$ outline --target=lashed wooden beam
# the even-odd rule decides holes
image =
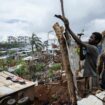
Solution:
[[[77,103],[75,89],[73,78],[73,76],[70,65],[69,59],[68,52],[66,44],[66,41],[63,34],[64,30],[64,27],[61,26],[57,23],[55,23],[53,27],[55,31],[57,37],[60,45],[60,48],[62,56],[63,63],[64,69],[66,72],[67,81],[68,87],[68,91],[69,97],[71,104],[72,105],[77,105]]]

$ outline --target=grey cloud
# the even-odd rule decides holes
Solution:
[[[24,23],[22,24],[27,23],[28,25],[29,22],[25,20],[13,19],[1,19],[0,22],[2,22],[10,24],[19,23]]]
[[[12,1],[6,0],[0,0],[0,20],[5,20],[5,23],[1,23],[0,26],[1,30],[0,31],[0,36],[2,33],[6,35],[7,34],[12,34],[10,33],[19,34],[17,33],[30,34],[30,36],[32,32],[41,33],[46,33],[50,30],[52,30],[52,26],[55,22],[59,21],[61,25],[62,23],[62,22],[54,17],[55,14],[61,14],[60,5],[60,0],[10,0]],[[105,0],[64,0],[65,12],[65,13],[68,18],[70,22],[71,27],[75,33],[81,32],[82,29],[85,29],[86,35],[93,31],[97,29],[98,31],[102,30],[100,28],[104,29],[104,23],[101,21],[96,22],[95,20],[101,20],[105,19],[105,10],[104,8]],[[10,29],[16,28],[15,31],[14,31]],[[93,24],[92,22],[96,23],[98,24]],[[102,27],[100,27],[100,22]],[[7,25],[6,23],[7,21]]]

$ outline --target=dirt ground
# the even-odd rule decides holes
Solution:
[[[69,98],[68,100],[67,84],[66,83],[62,84],[57,83],[59,84],[54,84],[44,85],[40,85],[35,87],[35,105],[52,105],[50,104],[55,105],[61,105],[65,104],[66,105],[70,105],[65,103],[70,103],[68,102]]]
[[[66,81],[62,83],[58,82],[59,83],[53,83],[45,85],[41,85],[35,86],[35,94],[34,92],[35,96],[35,105],[70,105],[68,95],[67,87],[67,83]],[[82,99],[84,96],[84,80],[82,79],[83,80],[79,80],[77,81],[78,91],[78,97],[79,95]]]

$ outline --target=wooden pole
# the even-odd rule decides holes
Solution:
[[[64,69],[66,72],[67,81],[68,87],[68,93],[71,104],[72,105],[77,105],[77,101],[76,96],[74,83],[73,78],[73,74],[71,70],[69,59],[68,52],[66,44],[66,41],[63,35],[64,28],[62,27],[57,23],[55,24],[54,24],[53,28],[54,28],[56,35],[58,39],[58,43],[59,41],[61,51],[62,57],[64,68]]]
[[[61,6],[61,8],[62,16],[65,17],[64,9],[64,5],[63,0],[60,0]]]
[[[73,77],[73,75],[70,64],[68,53],[67,45],[67,41],[69,38],[68,32],[66,30],[66,35],[63,34],[64,28],[62,27],[57,23],[56,24],[55,23],[53,27],[54,29],[59,42],[61,51],[62,57],[64,68],[66,72],[67,81],[68,87],[68,91],[69,97],[71,104],[72,105],[77,105],[77,101],[76,97],[75,88]],[[65,17],[64,9],[63,0],[60,0],[61,4],[61,6],[62,16]]]

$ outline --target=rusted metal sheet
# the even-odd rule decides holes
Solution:
[[[0,72],[0,98],[4,97],[8,95],[10,95],[17,92],[22,91],[28,88],[33,87],[34,87],[34,83],[30,81],[26,80],[25,80],[19,77],[15,75],[14,75],[11,73],[5,71],[1,71],[3,72]],[[16,79],[16,78],[22,80],[23,81],[24,80],[24,81],[26,83],[22,84],[18,82],[14,82],[11,80],[7,80],[7,77],[12,77]]]

